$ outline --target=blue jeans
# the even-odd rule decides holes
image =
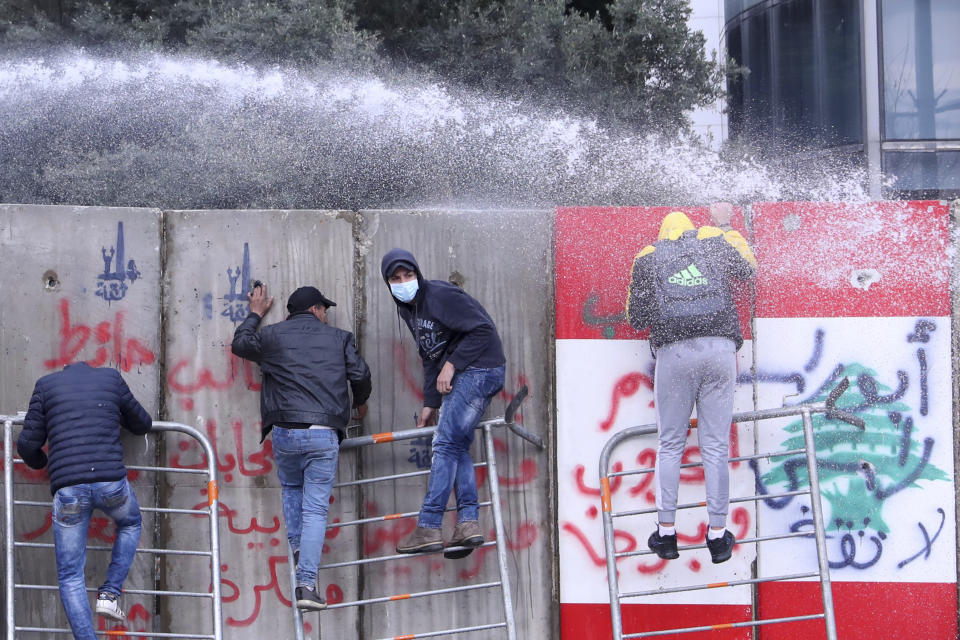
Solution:
[[[90,605],[85,586],[84,572],[88,531],[93,510],[98,508],[116,523],[116,535],[105,581],[99,590],[119,596],[135,555],[141,532],[141,513],[136,496],[126,478],[116,481],[79,484],[61,488],[55,494],[53,504],[53,528],[60,597],[75,639],[80,640],[96,640]]]
[[[314,588],[321,559],[332,487],[337,469],[339,450],[339,443],[336,431],[329,429],[290,429],[274,426],[272,438],[273,452],[282,489],[282,503],[289,544],[294,551],[300,551],[296,575],[297,585]]]
[[[454,376],[450,393],[444,398],[437,429],[433,437],[431,469],[427,491],[418,520],[419,527],[441,529],[442,519],[451,490],[455,491],[459,522],[478,520],[478,498],[475,471],[469,450],[473,442],[475,430],[492,397],[504,387],[505,366],[487,369],[469,367]]]

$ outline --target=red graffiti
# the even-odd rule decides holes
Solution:
[[[563,530],[571,534],[579,541],[586,551],[592,562],[597,566],[605,566],[606,561],[604,556],[599,553],[595,550],[585,534],[573,523],[565,522],[562,526]],[[615,529],[614,532],[614,544],[619,539],[625,541],[625,547],[621,549],[617,549],[617,553],[629,552],[634,551],[637,547],[637,541],[635,537],[627,532]],[[617,558],[618,562],[624,558]]]
[[[389,525],[379,526],[364,534],[363,545],[365,555],[371,555],[386,546],[388,549],[392,549],[402,539],[416,528],[416,519],[412,518],[405,518],[405,519],[390,523]]]
[[[31,468],[24,464],[14,464],[14,473],[29,481],[38,483],[48,481],[48,476],[45,468],[37,470]],[[0,472],[5,468],[5,457],[0,455]],[[0,441],[0,451],[4,451],[4,445]],[[44,446],[43,450],[48,452],[48,447]]]
[[[531,548],[537,539],[539,534],[537,526],[531,522],[524,522],[519,524],[513,536],[508,536],[505,541],[507,549],[514,551],[518,551]],[[495,549],[494,547],[483,547],[473,552],[472,568],[461,570],[458,575],[462,579],[466,580],[477,576],[482,569],[486,555]],[[491,529],[488,533],[488,539],[495,539],[495,530]]]
[[[418,380],[418,376],[415,375],[409,365],[406,346],[400,341],[395,341],[393,349],[394,360],[398,367],[404,384],[408,391],[420,401],[424,399],[422,380]]]
[[[23,534],[24,540],[30,541],[38,538],[41,536],[52,527],[52,512],[47,512],[45,515],[44,521],[41,526],[34,530]]]
[[[650,503],[654,503],[655,497],[652,491],[647,491],[649,487],[653,484],[654,478],[653,472],[649,472],[642,475],[640,482],[629,489],[629,497],[634,497],[646,491],[644,498]],[[656,454],[655,450],[648,448],[640,452],[637,457],[637,462],[640,468],[652,468],[655,464],[656,458]]]
[[[129,640],[138,633],[150,634],[151,630],[147,628],[151,615],[147,609],[141,604],[134,604],[127,613],[126,624],[115,624],[108,629],[106,620],[103,616],[98,616],[98,631],[104,632],[111,637]],[[138,625],[139,628],[132,629],[128,626],[138,620],[142,620],[142,624]],[[140,640],[147,640],[148,636],[141,635],[136,637]]]
[[[59,305],[61,325],[57,357],[45,361],[44,366],[49,369],[57,369],[76,361],[77,356],[86,347],[92,335],[95,345],[101,345],[96,349],[95,356],[86,362],[92,366],[118,366],[127,373],[134,367],[154,364],[157,355],[139,340],[131,337],[124,342],[124,311],[116,311],[113,322],[103,321],[92,328],[83,324],[71,325],[70,306],[68,299],[61,299]]]
[[[584,479],[586,468],[582,465],[577,465],[574,469],[574,478],[578,489],[582,494],[592,496],[600,496],[602,491],[598,488],[594,488],[587,486]],[[611,493],[615,493],[621,485],[623,476],[616,476],[610,482]],[[622,471],[623,467],[622,463],[618,461],[613,464],[611,471],[617,473]]]
[[[620,407],[621,399],[635,395],[642,387],[653,390],[653,380],[648,376],[639,372],[632,372],[622,377],[615,383],[612,395],[610,412],[607,418],[600,423],[600,429],[603,431],[609,431],[612,427],[617,417]]]
[[[186,369],[190,367],[191,361],[185,357],[174,364],[167,377],[168,386],[174,393],[192,394],[202,390],[222,391],[233,388],[237,380],[241,378],[241,370],[245,388],[251,391],[260,392],[261,384],[257,379],[252,362],[243,359],[233,354],[229,346],[226,346],[227,371],[226,376],[219,380],[209,368],[201,367],[193,380],[184,380],[183,377]]]
[[[528,458],[524,458],[520,464],[520,473],[516,476],[507,476],[502,473],[498,474],[498,480],[501,486],[508,487],[516,487],[528,484],[536,478],[539,472],[539,468],[537,463],[534,459]],[[476,480],[478,485],[486,484],[487,479],[487,467],[478,467],[476,470]],[[494,438],[494,448],[496,452],[505,453],[508,451],[508,446],[502,439]]]
[[[104,517],[92,517],[89,524],[88,531],[88,536],[96,540],[111,544],[115,541],[116,536],[114,531],[109,530],[113,522],[110,518]],[[24,539],[28,541],[37,539],[52,528],[52,512],[48,511],[44,517],[44,521],[38,528],[23,534]]]
[[[268,564],[270,579],[269,583],[254,586],[253,591],[255,599],[254,609],[248,617],[242,619],[238,619],[231,616],[227,618],[227,625],[234,627],[243,627],[251,625],[258,618],[262,604],[262,594],[271,590],[285,607],[291,607],[291,601],[284,596],[280,588],[277,565],[288,561],[286,556],[268,556]],[[329,585],[326,591],[328,599],[332,596],[342,598],[342,591],[338,585]],[[230,583],[235,590],[235,584]]]
[[[241,475],[248,477],[267,475],[273,467],[271,461],[273,458],[272,443],[269,439],[265,441],[260,450],[247,456],[244,451],[243,444],[243,422],[235,419],[231,424],[236,450],[236,455],[229,453],[224,454],[221,459],[219,451],[217,433],[217,424],[214,419],[210,419],[205,422],[205,430],[217,456],[217,468],[223,476],[225,482],[232,482],[232,476],[229,472],[237,469]],[[206,455],[196,440],[183,438],[177,446],[183,451],[193,449],[199,452],[201,456],[199,462],[189,464],[181,462],[179,453],[171,456],[171,466],[176,468],[193,469],[205,469],[207,465]],[[255,466],[247,466],[248,462]]]
[[[250,519],[250,524],[247,528],[242,528],[235,523],[234,518],[239,514],[236,510],[229,508],[222,500],[218,504],[218,517],[227,519],[228,528],[231,533],[243,535],[255,532],[271,534],[280,530],[280,522],[278,516],[273,516],[272,521],[272,525],[267,526],[261,525],[255,517]],[[199,511],[204,511],[209,507],[206,501],[193,506],[192,509]],[[199,513],[192,517],[203,518],[208,517],[206,513]],[[200,493],[207,494],[206,489],[202,489]]]

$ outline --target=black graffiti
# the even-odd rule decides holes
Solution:
[[[614,326],[627,323],[627,317],[625,312],[603,316],[599,315],[594,312],[600,297],[598,294],[591,294],[584,303],[582,310],[582,320],[586,325],[601,326],[604,337],[611,338],[613,337]]]
[[[898,459],[899,466],[904,467],[908,459],[910,440],[913,428],[913,421],[911,417],[907,417],[901,425],[902,415],[898,412],[890,412],[888,416],[891,422],[895,425],[900,426],[901,431],[901,435]]]
[[[928,370],[925,349],[920,348],[916,351],[920,369],[920,393],[921,397],[919,410],[921,415],[926,416],[928,412]]]
[[[869,536],[869,541],[874,542],[875,548],[873,556],[865,561],[856,561],[858,553],[857,542],[853,534],[848,532],[843,534],[840,538],[840,551],[842,560],[836,561],[827,559],[831,569],[837,569],[848,567],[860,570],[870,568],[880,560],[883,552],[883,541],[886,536],[881,531],[875,536]],[[789,529],[794,534],[809,527],[807,537],[814,537],[814,519],[806,518],[794,522]],[[845,523],[838,519],[835,523],[838,529],[842,526],[852,527],[853,523],[849,522]],[[865,532],[861,530],[857,532],[862,543],[865,536]],[[835,539],[832,535],[825,533],[825,540]],[[864,525],[869,524],[869,519],[865,519]],[[808,511],[808,507],[802,507],[802,511]]]
[[[833,388],[845,370],[845,365],[841,363],[836,365],[823,383],[808,397],[800,402],[799,404],[810,403],[815,402],[818,397],[826,395],[827,391]]]
[[[924,438],[922,457],[915,468],[904,479],[885,488],[881,488],[877,482],[875,469],[872,464],[863,461],[858,465],[867,478],[867,488],[872,491],[878,500],[883,500],[905,489],[921,476],[931,457],[934,442],[933,438]]]
[[[804,369],[808,373],[814,370],[819,364],[823,354],[824,339],[825,333],[823,329],[818,328],[815,333],[814,340],[814,350]]]
[[[914,331],[910,334],[907,335],[907,342],[910,343],[918,342],[923,343],[928,343],[930,339],[929,333],[937,329],[936,325],[933,321],[926,319],[921,319],[916,322]]]
[[[936,533],[931,538],[923,524],[919,521],[917,524],[924,539],[924,547],[916,554],[898,563],[896,568],[902,568],[922,555],[925,559],[929,558],[931,551],[933,542],[935,542],[942,531],[945,523],[946,518],[945,511],[941,508],[936,508],[941,517],[941,521]]]
[[[798,472],[799,467],[807,467],[806,458],[798,456],[787,460],[783,463],[783,468],[788,480],[787,492],[797,491],[800,486],[800,480]],[[861,463],[857,462],[845,463],[839,463],[816,458],[817,469],[854,473],[861,469]],[[754,474],[757,495],[766,495],[771,493],[762,480],[758,461],[750,460],[749,465]],[[779,510],[788,506],[795,496],[786,496],[781,498],[764,498],[762,502],[772,509]]]
[[[797,393],[803,393],[805,386],[805,378],[799,372],[793,373],[772,373],[757,371],[756,373],[750,372],[739,374],[736,381],[741,384],[757,382],[760,383],[787,383],[796,385]]]
[[[857,385],[866,402],[859,405],[844,408],[847,412],[855,413],[876,405],[892,403],[902,398],[908,389],[909,385],[909,377],[907,373],[901,370],[897,370],[898,386],[896,390],[889,394],[881,396],[878,392],[878,385],[875,378],[867,374],[862,374],[857,377]]]

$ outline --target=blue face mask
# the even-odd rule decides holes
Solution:
[[[414,279],[410,281],[402,283],[390,283],[391,294],[398,300],[405,303],[408,303],[412,301],[418,292],[419,284],[418,279]]]

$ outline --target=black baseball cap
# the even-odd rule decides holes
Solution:
[[[288,313],[295,313],[300,311],[304,311],[315,305],[320,304],[327,308],[335,306],[337,304],[324,296],[316,287],[310,286],[304,286],[295,290],[288,299],[287,307]]]

